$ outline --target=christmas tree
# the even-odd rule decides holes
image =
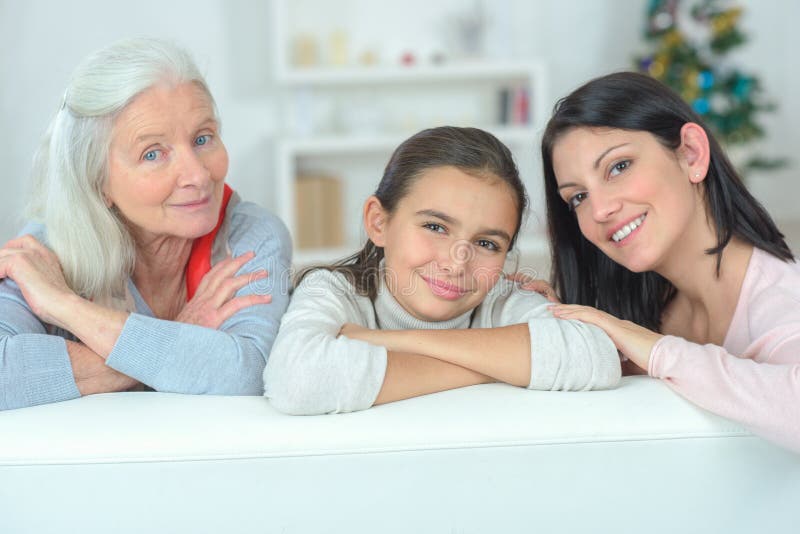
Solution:
[[[758,113],[775,110],[775,106],[764,98],[762,87],[757,77],[730,65],[725,54],[745,43],[746,37],[737,26],[743,10],[721,0],[700,0],[689,6],[682,6],[680,0],[649,0],[645,38],[653,47],[652,53],[637,59],[638,68],[666,84],[682,96],[705,121],[719,139],[727,148],[744,145],[764,136],[764,130],[756,121]],[[753,169],[768,169],[782,167],[786,160],[752,157],[744,162],[739,162],[738,170],[744,174]]]

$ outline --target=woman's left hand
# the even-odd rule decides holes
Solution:
[[[577,305],[558,304],[549,307],[554,316],[563,319],[572,319],[595,325],[606,332],[622,355],[644,370],[648,370],[651,351],[656,342],[663,336],[629,321],[619,319],[607,313],[592,307]]]
[[[0,250],[0,279],[10,278],[18,285],[26,302],[36,316],[45,323],[63,326],[53,314],[52,307],[74,293],[67,285],[58,256],[31,235],[25,235],[7,242]]]

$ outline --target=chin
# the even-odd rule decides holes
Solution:
[[[460,308],[457,309],[451,306],[440,306],[432,305],[424,308],[415,310],[415,315],[422,320],[429,322],[441,322],[453,319],[461,315],[468,310]]]

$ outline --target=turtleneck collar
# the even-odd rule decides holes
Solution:
[[[374,304],[377,322],[381,329],[390,330],[425,329],[462,329],[469,328],[472,309],[450,320],[429,322],[417,319],[403,308],[386,287],[384,283],[383,261],[380,266],[380,284]]]

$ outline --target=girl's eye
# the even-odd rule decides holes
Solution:
[[[570,210],[573,211],[586,199],[588,193],[582,192],[576,194],[569,198],[568,203]]]
[[[144,152],[143,158],[144,160],[149,161],[156,161],[158,158],[158,156],[161,151],[156,149],[152,150],[150,150],[145,153]]]
[[[494,252],[496,251],[500,251],[500,247],[494,242],[490,240],[485,239],[481,239],[476,242],[478,246]]]
[[[195,143],[197,146],[201,146],[205,145],[210,142],[211,138],[211,136],[207,134],[199,136],[195,139]]]
[[[446,231],[444,226],[440,224],[434,223],[426,223],[421,226],[424,228],[426,228],[432,232],[436,232],[438,234],[442,234]]]
[[[623,160],[613,165],[610,172],[611,176],[616,176],[628,168],[631,164],[631,160]]]

